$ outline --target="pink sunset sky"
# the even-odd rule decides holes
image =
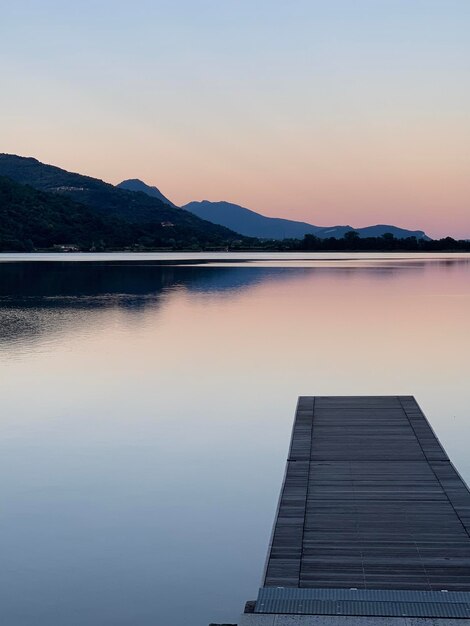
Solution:
[[[209,2],[110,1],[73,3],[45,0],[11,3],[3,8],[0,30],[3,87],[0,102],[0,152],[16,153],[116,183],[126,178],[139,178],[157,187],[179,206],[193,200],[229,200],[267,215],[307,221],[319,225],[346,224],[359,227],[379,222],[424,229],[430,236],[470,237],[470,3],[466,0],[329,0]]]

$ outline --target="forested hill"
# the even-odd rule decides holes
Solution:
[[[193,238],[193,243],[220,243],[241,238],[237,234],[222,226],[205,221],[187,211],[170,206],[157,198],[151,197],[144,193],[125,190],[91,177],[69,172],[54,166],[44,164],[35,159],[0,153],[0,176],[5,176],[21,184],[28,185],[38,190],[54,194],[58,197],[67,198],[86,206],[95,214],[108,218],[113,217],[129,223],[144,225],[157,225],[166,224],[168,230],[172,229],[172,233],[168,232],[167,239],[183,239],[188,242]]]
[[[19,184],[6,177],[0,177],[0,251],[10,251],[32,250],[36,248],[49,248],[55,245],[77,243],[75,244],[91,247],[94,240],[98,241],[110,235],[110,229],[101,217],[94,215],[91,211],[67,198],[59,197]]]
[[[117,217],[101,215],[66,196],[37,190],[29,186],[19,184],[6,177],[0,176],[0,252],[13,251],[32,251],[36,249],[49,249],[55,246],[72,246],[82,250],[92,250],[156,248],[162,247],[183,248],[226,245],[227,241],[233,240],[233,233],[228,239],[216,234],[201,234],[202,228],[198,230],[200,236],[195,238],[194,229],[185,226],[173,227],[159,223],[130,223]]]

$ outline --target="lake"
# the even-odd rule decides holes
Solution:
[[[298,395],[414,394],[463,478],[470,481],[470,383],[470,255],[300,254],[224,254],[0,255],[0,525],[0,623],[10,626],[206,626],[211,622],[235,622],[246,601],[257,596],[285,464],[295,406]]]

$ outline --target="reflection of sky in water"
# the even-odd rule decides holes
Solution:
[[[470,348],[470,266],[467,259],[342,262],[286,266],[159,267],[154,265],[0,264],[0,375],[2,414],[0,425],[1,524],[0,616],[2,622],[16,625],[195,624],[206,626],[211,621],[235,621],[246,600],[256,595],[282,474],[296,399],[299,394],[415,394],[463,476],[470,480],[467,363]]]

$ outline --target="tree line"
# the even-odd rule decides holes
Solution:
[[[403,251],[426,252],[450,251],[454,252],[470,252],[470,240],[457,240],[451,237],[447,237],[439,239],[418,239],[414,236],[405,238],[397,238],[391,233],[386,233],[382,236],[361,238],[356,231],[348,231],[343,238],[319,238],[312,234],[306,234],[302,240],[284,240],[274,247],[278,250],[293,251],[359,251],[398,252]],[[273,249],[273,242],[269,243],[265,249]]]

